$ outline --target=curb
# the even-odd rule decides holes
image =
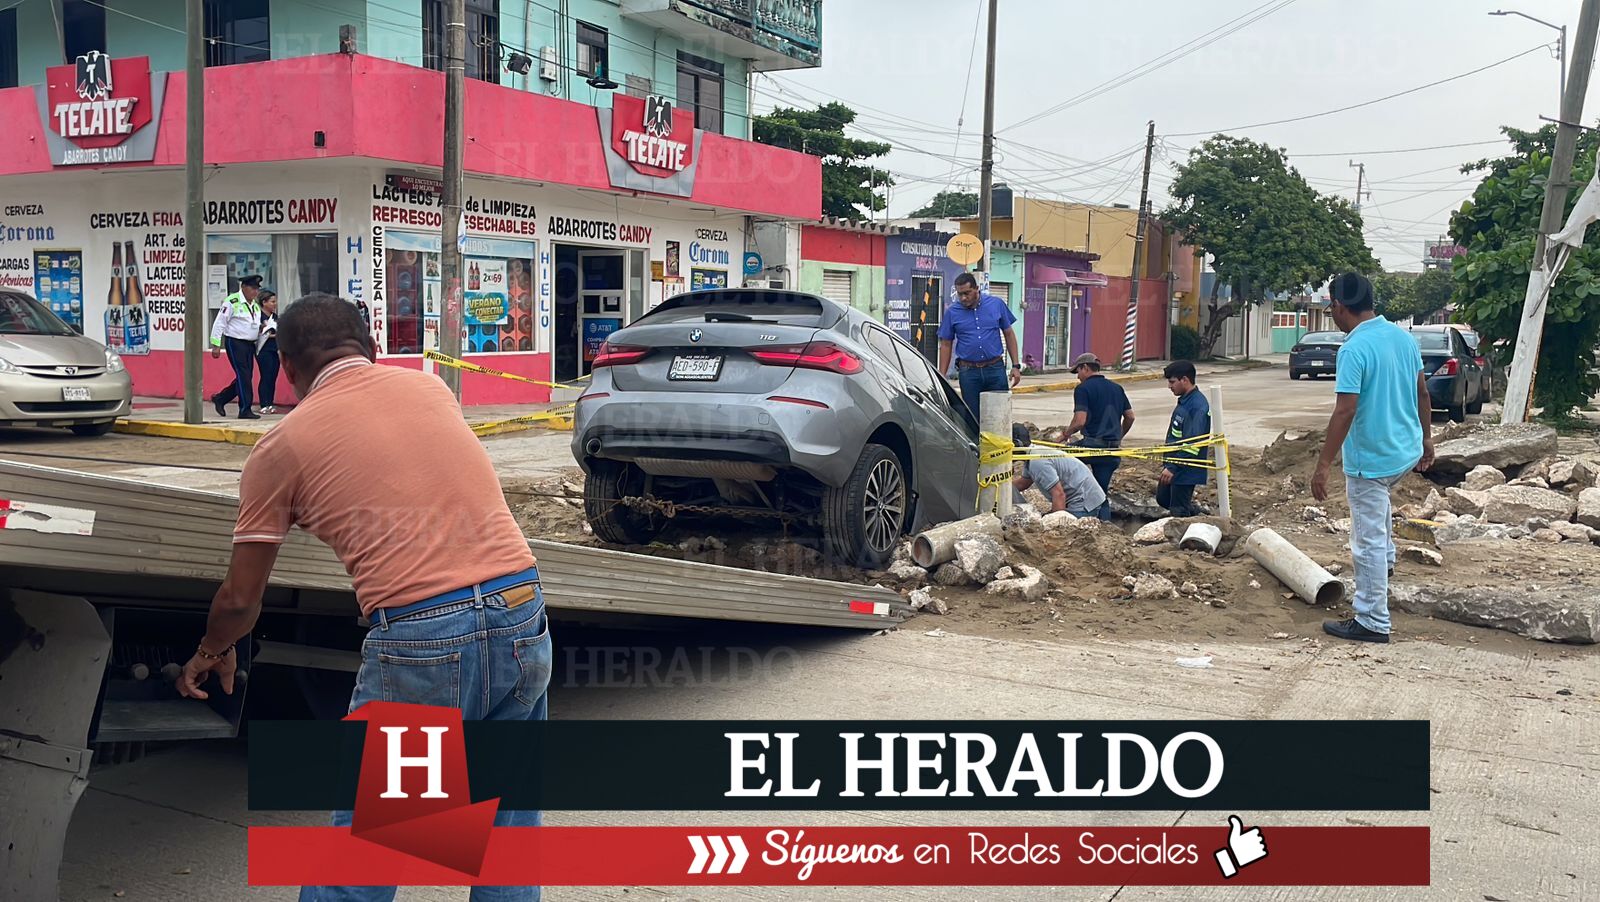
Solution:
[[[1018,386],[1012,390],[1012,394],[1026,394],[1073,390],[1079,385],[1078,380],[1074,379],[1069,381]],[[1124,384],[1148,381],[1163,378],[1160,372],[1153,373],[1126,375],[1108,374],[1103,376],[1111,381]]]
[[[208,424],[193,424],[143,420],[123,419],[115,423],[113,431],[126,434],[229,443],[245,446],[254,446],[266,432]]]

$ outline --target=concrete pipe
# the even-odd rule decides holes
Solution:
[[[1002,536],[1002,525],[1000,519],[987,513],[933,527],[918,535],[913,542],[911,550],[912,561],[926,570],[955,559],[955,545],[959,540],[980,535],[988,535],[998,539]]]
[[[1327,606],[1336,604],[1343,600],[1345,593],[1344,583],[1332,575],[1276,532],[1267,528],[1260,528],[1251,533],[1245,544],[1247,553],[1306,602],[1315,605]]]
[[[1215,554],[1222,540],[1222,530],[1215,525],[1206,523],[1193,523],[1186,531],[1180,543],[1180,549],[1202,551],[1208,554]]]

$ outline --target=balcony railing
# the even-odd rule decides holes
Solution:
[[[821,12],[822,0],[754,0],[755,10],[754,23],[756,28],[791,41],[813,50],[821,50]]]
[[[688,0],[689,4],[709,12],[729,18],[749,26],[752,21],[751,0]]]

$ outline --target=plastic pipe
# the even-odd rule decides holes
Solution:
[[[912,561],[926,570],[955,559],[955,545],[959,540],[980,535],[988,535],[999,539],[1002,534],[1002,525],[1000,520],[992,514],[981,514],[963,520],[947,523],[927,530],[917,536],[913,542],[911,550]]]
[[[1180,543],[1180,548],[1184,550],[1196,550],[1203,551],[1208,554],[1214,554],[1222,539],[1222,532],[1220,528],[1212,524],[1204,523],[1194,523],[1186,531]]]
[[[1245,544],[1246,552],[1308,604],[1325,606],[1337,604],[1345,597],[1345,585],[1276,532],[1267,528],[1260,528],[1251,533]]]

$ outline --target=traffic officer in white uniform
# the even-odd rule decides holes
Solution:
[[[214,395],[213,402],[219,416],[225,416],[225,395],[236,391],[239,401],[239,419],[257,419],[261,416],[253,411],[251,386],[256,352],[256,343],[260,335],[261,317],[257,301],[261,280],[257,274],[241,278],[239,290],[225,299],[211,330],[212,357],[217,358],[225,349],[235,375],[235,382],[231,389]]]

